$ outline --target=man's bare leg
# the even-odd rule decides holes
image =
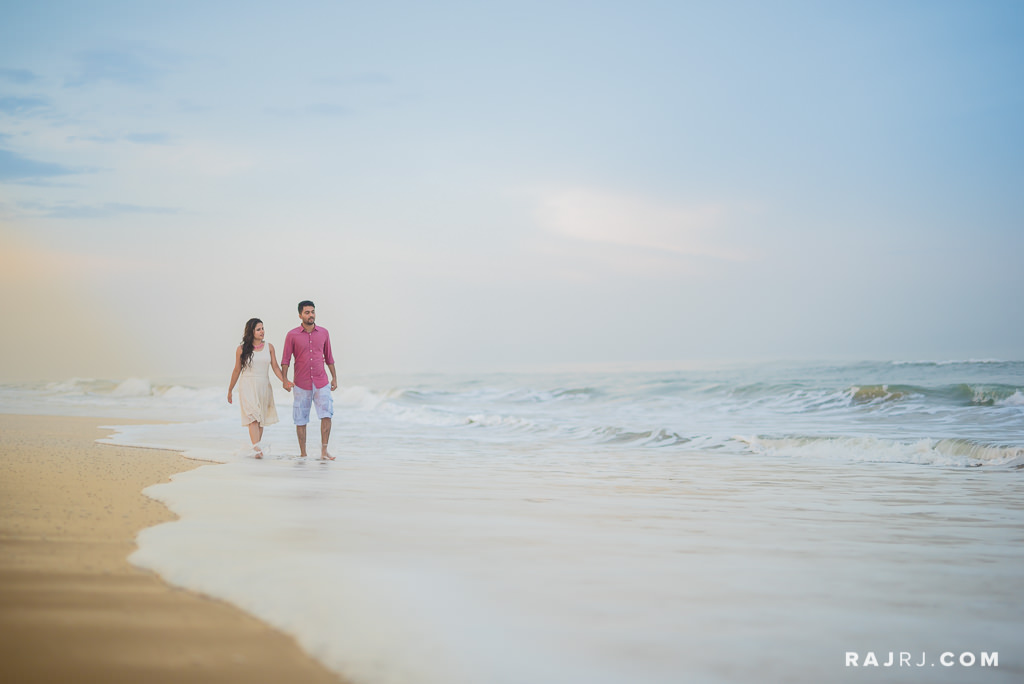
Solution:
[[[306,425],[296,425],[296,431],[300,449],[300,457],[306,458]]]
[[[328,445],[332,424],[331,418],[321,419],[321,460],[335,460],[335,457],[331,456],[328,451]]]

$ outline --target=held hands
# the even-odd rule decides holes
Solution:
[[[286,380],[285,379],[283,383],[283,387],[286,391],[290,392],[293,387],[294,387],[294,383],[290,381]]]

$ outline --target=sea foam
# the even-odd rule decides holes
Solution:
[[[372,434],[354,420],[338,421],[334,440],[340,461],[327,463],[288,456],[288,439],[266,462],[220,455],[227,463],[188,471],[145,491],[180,515],[180,520],[143,531],[131,561],[178,585],[229,601],[296,637],[302,647],[346,678],[372,684],[451,684],[536,682],[540,684],[692,681],[733,684],[764,678],[766,658],[777,678],[795,682],[848,681],[835,671],[835,654],[881,641],[916,649],[936,648],[956,625],[960,638],[1012,653],[1014,635],[995,627],[1017,621],[1015,580],[1024,552],[1008,540],[1024,530],[1024,512],[1014,504],[1017,488],[1004,478],[952,478],[941,469],[886,462],[884,467],[847,461],[838,473],[833,458],[754,459],[750,456],[545,443],[495,444],[419,430]],[[116,440],[165,445],[177,438],[191,456],[210,456],[201,447],[229,425],[131,426]],[[964,612],[981,599],[992,608],[965,623]],[[961,501],[954,516],[943,501]]]
[[[935,651],[955,642],[1013,654],[1017,646],[1024,510],[1019,502],[1024,364],[864,365],[770,365],[701,370],[348,378],[336,395],[331,463],[299,458],[288,393],[274,388],[281,422],[264,430],[267,459],[255,461],[236,406],[227,404],[223,385],[178,381],[133,382],[86,379],[52,385],[0,387],[0,408],[182,421],[120,427],[109,443],[178,449],[191,458],[214,462],[145,490],[177,513],[181,519],[143,531],[133,561],[178,585],[230,601],[286,632],[317,658],[352,681],[380,684],[396,682],[676,683],[682,679],[707,683],[857,681],[863,676],[842,669],[836,655],[852,649]],[[988,682],[1016,682],[1015,668],[987,671]],[[934,682],[960,681],[963,672],[935,668]],[[887,681],[916,682],[920,671],[892,671]],[[851,388],[877,388],[858,402]],[[980,387],[992,401],[974,401]]]

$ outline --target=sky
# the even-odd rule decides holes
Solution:
[[[2,2],[0,49],[0,380],[228,376],[246,319],[259,316],[277,346],[298,322],[297,301],[314,300],[319,323],[330,330],[341,372],[500,369],[568,364],[771,359],[1024,359],[1024,4],[1017,2],[532,2],[40,2]]]

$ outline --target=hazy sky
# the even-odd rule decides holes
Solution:
[[[275,344],[297,323],[296,302],[313,298],[344,370],[481,368],[576,362],[783,358],[1024,359],[1024,2],[401,2],[204,2],[5,2],[0,13],[0,353],[3,378],[228,375],[245,319],[262,317]]]

